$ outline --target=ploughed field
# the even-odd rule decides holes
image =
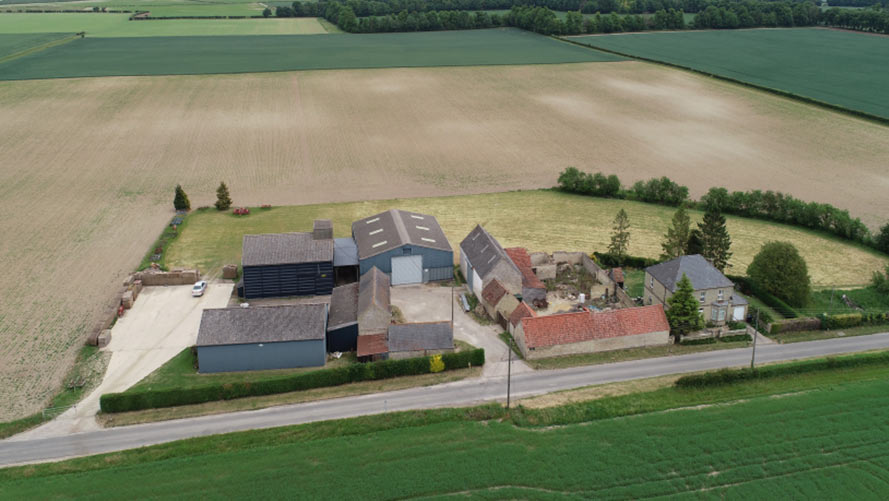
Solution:
[[[803,199],[827,202],[848,209],[871,225],[882,224],[889,213],[887,159],[889,155],[889,128],[696,75],[638,62],[585,64],[318,71],[236,75],[62,79],[0,83],[0,205],[5,209],[0,224],[0,254],[4,267],[0,283],[0,420],[38,411],[57,388],[89,329],[98,321],[126,274],[136,267],[172,214],[173,186],[181,182],[195,207],[212,204],[219,180],[228,182],[236,205],[286,205],[475,193],[554,186],[559,172],[568,166],[619,174],[625,183],[666,174],[699,196],[713,185],[781,190]],[[508,243],[540,248],[559,219],[528,227]],[[583,234],[564,247],[598,246],[608,236]],[[615,206],[589,213],[591,219],[611,221]],[[519,206],[510,212],[515,226],[522,226],[528,210]],[[566,206],[572,218],[583,219],[584,204]],[[473,214],[484,224],[486,211],[498,211],[493,201]],[[739,233],[733,233],[737,245],[757,246]],[[863,265],[856,276],[863,282],[872,270]],[[837,259],[836,270],[844,270],[847,260]],[[485,36],[483,31],[459,36]]]
[[[516,29],[500,28],[487,30],[410,33],[358,34],[348,36],[310,37],[294,35],[240,36],[198,36],[106,38],[88,37],[0,64],[0,80],[10,80],[98,76],[239,73],[324,69],[494,65],[616,61],[622,58]],[[266,20],[235,20],[230,23],[253,22],[264,24]],[[136,23],[165,23],[169,21],[132,21]]]
[[[868,34],[816,28],[718,30],[570,37],[576,42],[621,53],[674,64],[793,94],[853,110],[889,119],[889,73],[886,69],[886,62],[889,58],[889,37]]]

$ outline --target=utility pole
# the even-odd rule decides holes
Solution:
[[[751,370],[754,370],[755,359],[756,341],[759,334],[759,311],[757,308],[757,312],[755,322],[755,330],[754,334],[752,354],[751,363]]]
[[[453,284],[450,289],[451,289],[451,327],[453,333],[454,319],[454,289]]]
[[[832,313],[832,304],[834,296],[835,290],[835,288],[832,288],[830,301],[828,311],[828,313]]]
[[[511,367],[512,351],[512,347],[508,345],[508,366],[507,389],[507,403],[506,408],[509,409],[510,407],[511,377]]]

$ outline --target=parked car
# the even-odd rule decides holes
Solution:
[[[203,295],[207,288],[208,284],[206,281],[199,281],[194,284],[192,291],[192,297],[199,297]]]

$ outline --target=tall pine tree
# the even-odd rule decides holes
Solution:
[[[215,204],[216,209],[221,211],[229,209],[232,205],[232,201],[230,197],[229,191],[225,183],[222,181],[217,189],[217,200]]]
[[[624,209],[620,209],[615,218],[613,225],[613,230],[611,238],[611,242],[608,248],[609,254],[616,256],[620,262],[628,253],[629,240],[630,236],[629,231],[630,226],[628,216]]]
[[[190,202],[188,197],[181,186],[182,185],[177,184],[175,189],[174,204],[174,208],[178,211],[183,210],[187,211],[190,210]]]
[[[720,271],[724,271],[726,265],[732,254],[729,250],[731,246],[731,240],[726,228],[726,222],[725,217],[715,210],[708,210],[705,214],[703,221],[699,223],[699,227],[701,235],[702,249],[701,255]]]
[[[702,329],[705,325],[703,317],[699,311],[700,306],[699,301],[695,298],[692,283],[683,272],[683,276],[677,284],[677,288],[671,297],[666,300],[669,307],[666,311],[666,315],[671,328],[671,332],[678,340],[683,335]]]
[[[686,210],[681,206],[674,214],[671,225],[668,229],[664,242],[662,244],[663,253],[661,257],[666,260],[681,256],[687,254],[690,235],[690,219]]]

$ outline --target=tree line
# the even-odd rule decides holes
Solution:
[[[624,188],[617,176],[583,172],[573,167],[568,167],[558,177],[558,188],[563,191],[598,197],[636,200],[670,206],[679,206],[766,220],[818,230],[871,247],[889,254],[889,223],[885,223],[875,235],[859,218],[853,218],[848,211],[837,208],[829,204],[802,201],[788,194],[770,190],[730,191],[720,187],[711,188],[698,202],[688,198],[688,187],[679,185],[666,177],[637,182],[629,189]]]
[[[889,10],[884,9],[880,10],[874,9],[853,10],[845,9],[832,8],[820,14],[819,23],[825,26],[835,27],[859,31],[865,31],[878,33],[889,34]]]

